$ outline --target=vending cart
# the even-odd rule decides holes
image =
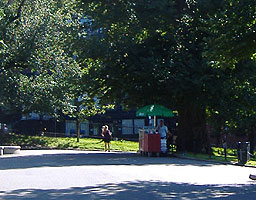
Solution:
[[[161,152],[161,139],[159,134],[154,133],[150,133],[150,132],[143,129],[142,129],[140,130],[139,131],[139,148],[141,155],[148,155],[149,157],[153,154],[156,154],[156,156],[159,156]]]

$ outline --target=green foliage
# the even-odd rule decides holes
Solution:
[[[105,107],[97,108],[95,96],[89,96],[86,86],[80,81],[87,73],[85,69],[81,68],[78,62],[74,58],[76,50],[74,41],[79,41],[79,32],[87,27],[78,23],[82,15],[76,7],[75,1],[61,0],[56,1],[38,0],[34,1],[30,0],[10,1],[1,1],[1,5],[5,8],[2,11],[0,24],[2,43],[3,50],[0,55],[1,65],[1,69],[0,80],[1,84],[0,89],[0,101],[1,109],[10,110],[14,110],[25,113],[33,112],[44,113],[56,116],[60,111],[66,114],[80,118],[84,118],[103,110]],[[79,98],[79,105],[74,101]]]
[[[166,25],[160,22],[171,18],[169,16],[162,16],[157,13],[166,13],[165,9],[160,5],[154,4],[154,6],[145,4],[141,1],[137,1],[137,3],[122,1],[115,3],[108,1],[98,4],[94,1],[93,6],[88,3],[88,11],[91,15],[91,18],[95,19],[94,25],[95,29],[100,28],[104,29],[103,38],[95,37],[88,40],[87,38],[83,41],[86,47],[86,56],[103,63],[102,67],[97,67],[100,65],[89,65],[89,75],[93,76],[89,80],[96,80],[91,82],[93,91],[100,83],[100,88],[106,88],[105,94],[103,100],[107,101],[111,100],[117,103],[131,104],[134,102],[143,104],[142,94],[146,96],[152,93],[152,88],[158,91],[159,81],[155,79],[161,76],[158,72],[158,68],[168,64],[170,59],[163,61],[168,53],[167,45],[164,49],[166,35],[165,34],[170,28],[168,25],[163,31],[161,27]],[[150,12],[154,15],[150,21],[145,16]],[[154,81],[154,85],[149,83]]]
[[[214,124],[219,129],[225,127],[229,127],[230,131],[238,129],[243,129],[242,133],[246,135],[246,129],[250,129],[250,127],[254,126],[255,117],[256,117],[254,102],[255,102],[256,93],[255,88],[256,84],[255,80],[256,64],[251,60],[242,62],[241,60],[239,63],[235,64],[235,68],[231,69],[225,69],[225,71],[228,71],[228,75],[226,79],[222,83],[222,93],[219,94],[220,101],[214,101],[210,103],[212,103],[211,110],[209,107],[209,121]]]
[[[37,1],[24,0],[20,1],[2,1],[4,9],[4,16],[1,21],[0,27],[1,31],[1,37],[6,47],[4,51],[0,54],[1,66],[1,75],[0,73],[1,89],[0,102],[6,106],[11,108],[15,107],[19,110],[25,112],[35,111],[48,112],[53,103],[57,99],[64,102],[67,93],[67,89],[71,83],[72,76],[77,73],[79,68],[75,66],[75,62],[68,56],[68,52],[66,46],[67,42],[70,38],[68,27],[64,22],[71,17],[72,9],[72,5],[66,1]],[[60,2],[64,3],[60,6]]]
[[[184,7],[184,11],[178,10],[176,1],[165,1],[135,1],[120,1],[117,3],[107,1],[101,2],[95,1],[88,3],[88,1],[84,1],[86,11],[90,14],[92,19],[95,19],[94,24],[94,29],[101,28],[104,30],[103,37],[96,37],[84,40],[84,53],[87,61],[89,57],[97,61],[95,65],[89,64],[89,77],[91,74],[90,82],[92,90],[99,87],[107,89],[103,99],[132,106],[139,106],[154,103],[158,103],[175,107],[188,102],[192,102],[203,107],[207,105],[209,100],[217,93],[218,87],[226,77],[222,77],[222,80],[216,78],[223,70],[212,67],[211,61],[205,55],[207,51],[208,41],[210,32],[207,23],[210,4],[202,6],[201,2],[196,3],[190,2]]]
[[[220,62],[228,66],[232,66],[236,63],[241,60],[249,59],[254,54],[256,50],[255,31],[255,12],[256,2],[254,1],[240,0],[242,1],[230,0],[222,0],[221,6],[216,13],[212,14],[207,22],[211,31],[212,37],[210,41],[209,47],[210,51],[207,55]]]

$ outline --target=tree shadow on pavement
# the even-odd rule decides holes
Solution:
[[[53,199],[72,200],[76,199],[99,200],[97,199],[106,200],[123,200],[127,199],[140,200],[145,199],[149,200],[158,199],[224,199],[232,199],[236,200],[245,199],[255,199],[256,193],[254,185],[221,186],[209,185],[178,184],[177,183],[161,182],[155,182],[157,181],[150,182],[145,181],[141,182],[129,182],[118,184],[109,184],[94,186],[80,187],[64,189],[23,189],[10,191],[8,192],[0,191],[0,198],[8,200],[9,199],[14,199],[18,200],[27,199],[38,199],[36,200],[45,199],[51,200]]]
[[[183,166],[187,165],[198,166],[208,166],[219,165],[216,163],[208,162],[174,158],[175,157],[143,157],[135,153],[108,153],[100,152],[90,153],[83,152],[79,153],[72,153],[50,154],[34,155],[30,155],[11,157],[0,157],[0,170],[17,169],[21,169],[39,167],[52,167],[75,166],[98,165],[134,165],[138,166],[143,165],[166,165]]]

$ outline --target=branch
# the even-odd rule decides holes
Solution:
[[[7,25],[11,24],[12,23],[21,17],[21,12],[24,5],[26,1],[27,0],[22,0],[22,2],[21,2],[17,11],[17,12],[16,16],[12,17],[8,23]]]

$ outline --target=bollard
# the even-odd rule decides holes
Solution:
[[[1,156],[4,155],[4,147],[0,146],[0,154]]]

